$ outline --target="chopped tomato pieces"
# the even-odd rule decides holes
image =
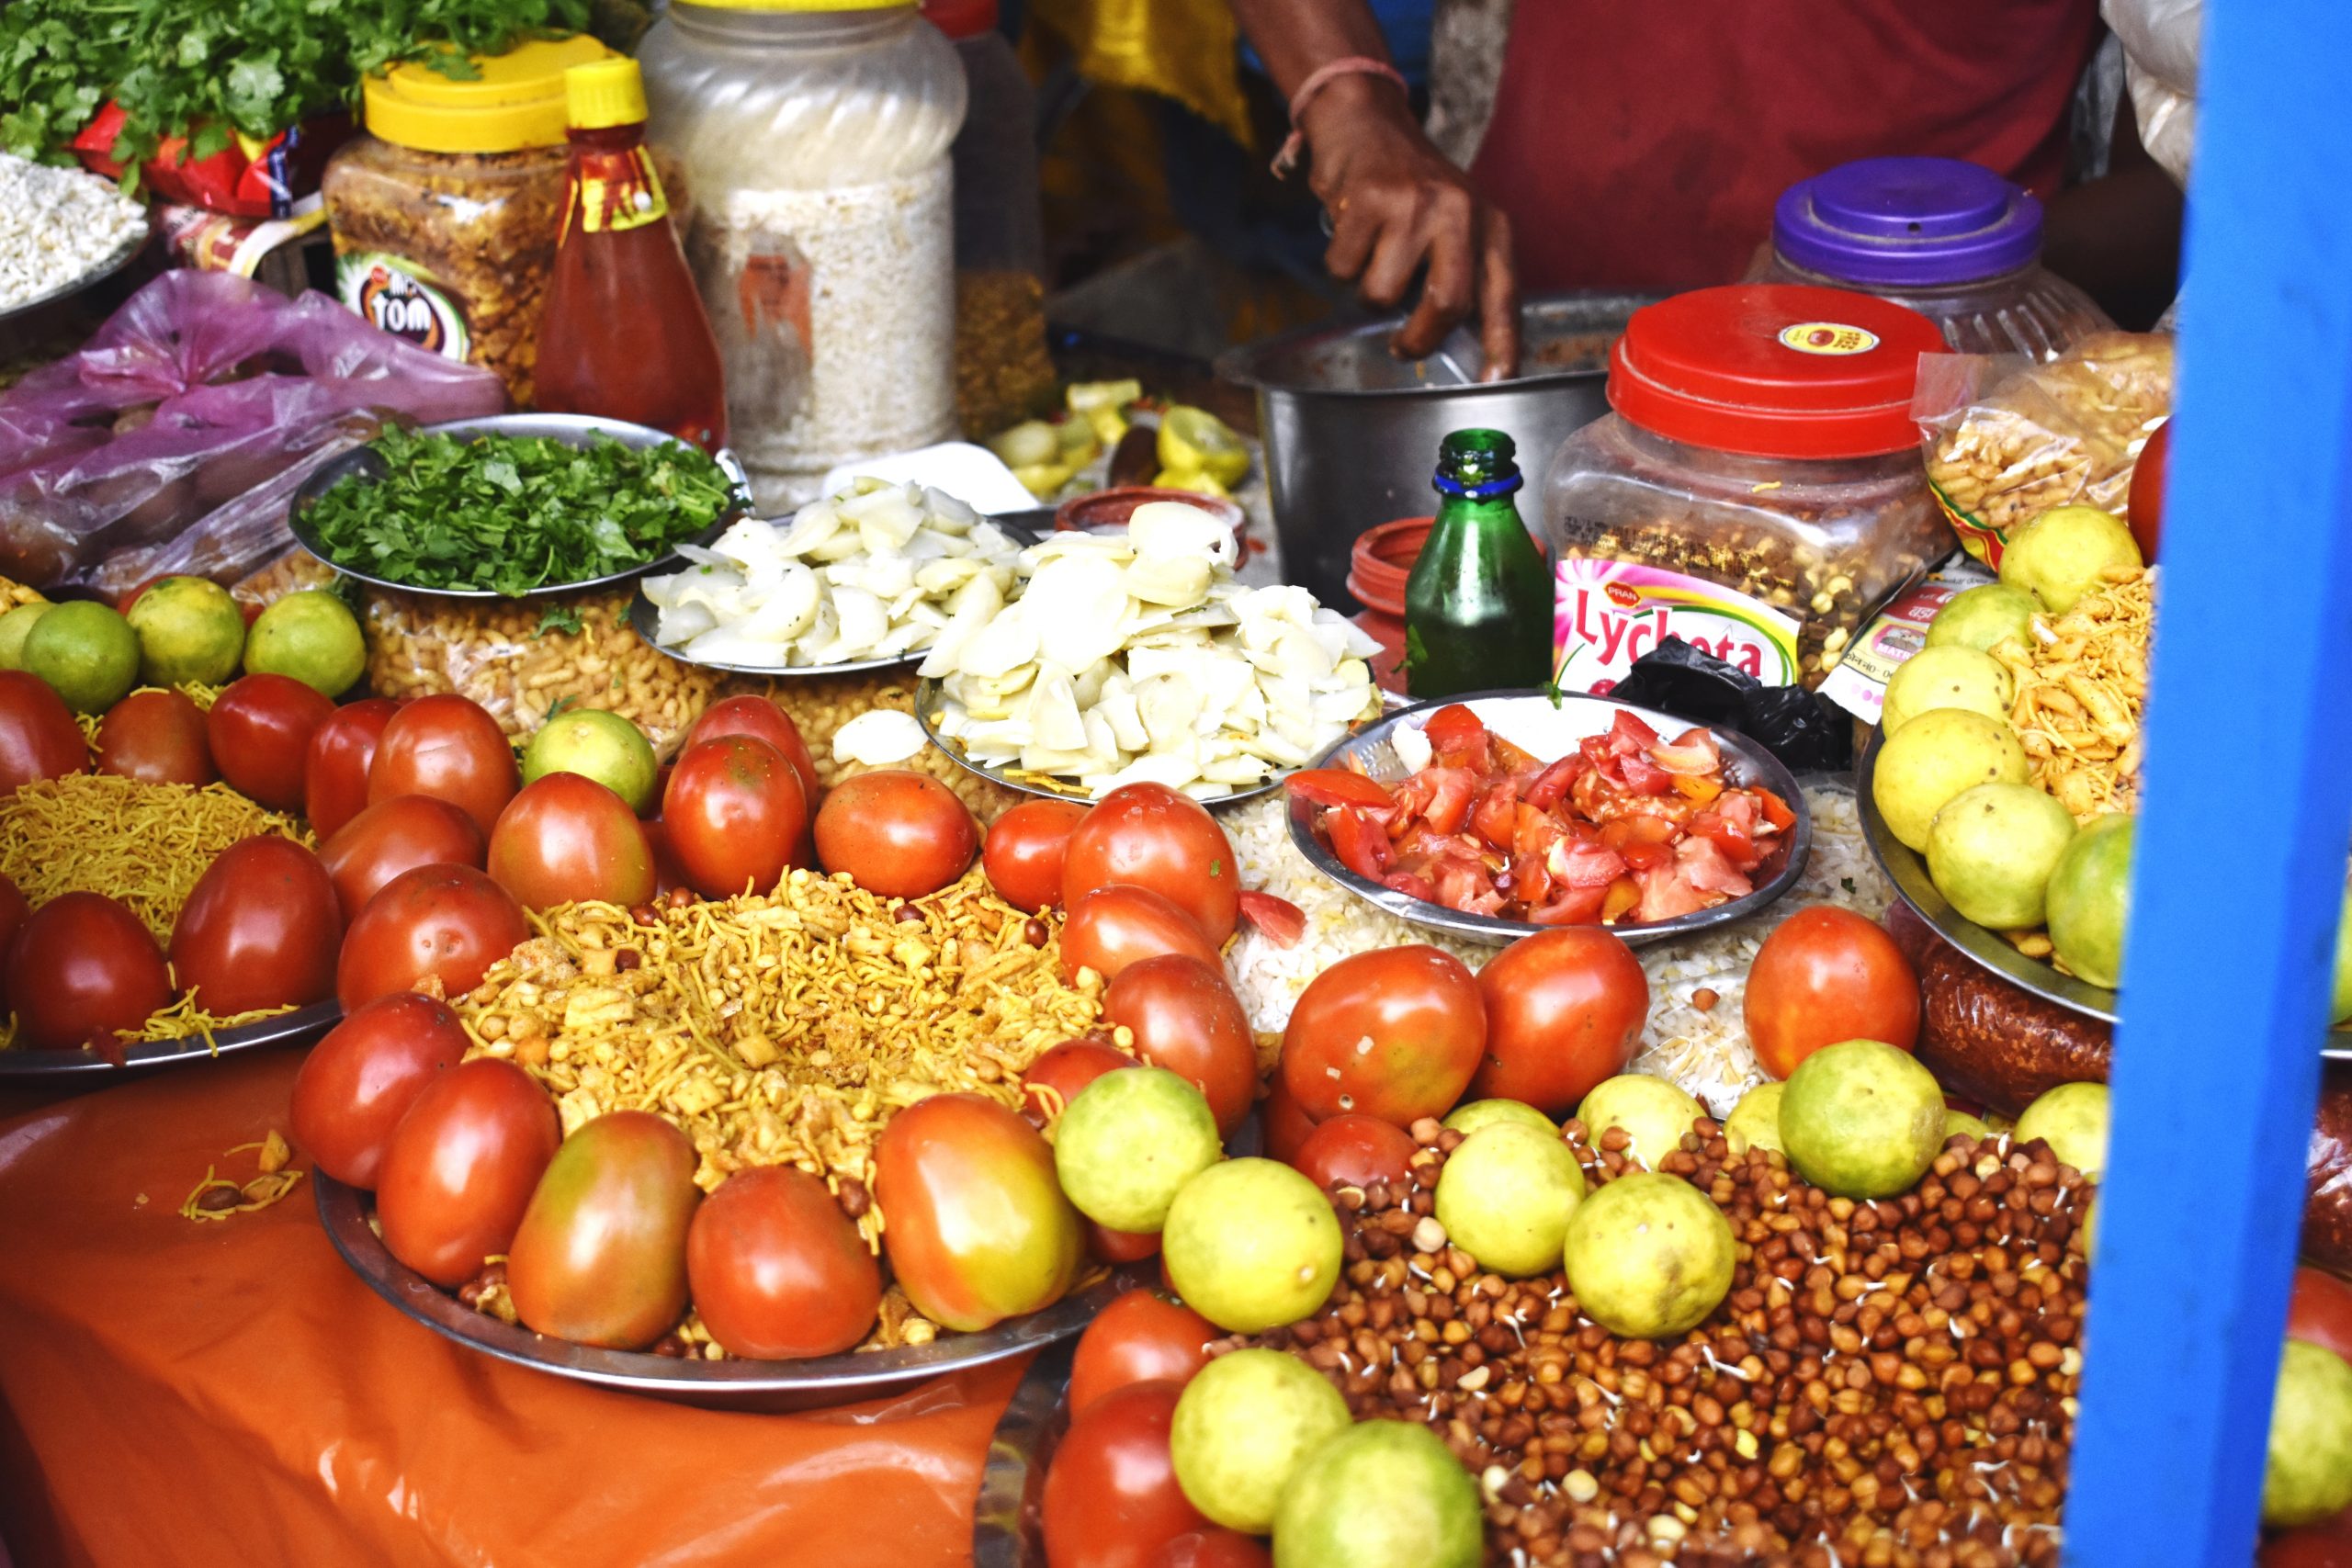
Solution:
[[[1327,812],[1323,825],[1334,853],[1351,872],[1375,881],[1383,879],[1391,859],[1389,840],[1384,827],[1361,807],[1345,807]]]
[[[1244,890],[1238,896],[1239,915],[1264,933],[1277,947],[1286,949],[1295,946],[1305,934],[1306,916],[1297,906],[1277,897],[1259,891]]]
[[[1396,803],[1388,790],[1374,779],[1351,770],[1331,768],[1301,771],[1289,775],[1284,782],[1287,793],[1318,807],[1353,806],[1384,812],[1393,808]]]

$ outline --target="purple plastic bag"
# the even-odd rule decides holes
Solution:
[[[179,543],[178,557],[205,559],[226,583],[288,544],[282,504],[263,514],[231,504],[325,445],[365,434],[377,412],[428,423],[497,414],[506,403],[495,374],[439,356],[380,332],[321,293],[290,299],[252,281],[225,274],[172,270],[132,295],[78,353],[29,375],[0,398],[0,574],[36,587],[114,585],[101,570],[108,556]]]

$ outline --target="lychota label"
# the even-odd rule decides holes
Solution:
[[[1798,622],[1770,606],[1719,584],[1644,565],[1605,559],[1569,558],[1561,560],[1555,573],[1555,654],[1558,682],[1564,690],[1606,694],[1637,660],[1670,636],[1713,654],[1769,685],[1790,685],[1798,680]]]

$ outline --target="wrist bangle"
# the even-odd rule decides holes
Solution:
[[[1292,130],[1272,160],[1272,171],[1277,178],[1286,178],[1294,170],[1306,142],[1299,119],[1312,100],[1325,86],[1343,76],[1361,74],[1383,78],[1395,84],[1401,90],[1410,91],[1401,73],[1390,63],[1363,56],[1351,56],[1329,62],[1310,73],[1291,97],[1288,109]]]

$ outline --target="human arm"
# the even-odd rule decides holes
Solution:
[[[2164,312],[2177,291],[2184,200],[2180,189],[2143,147],[2131,98],[2127,95],[2118,105],[2108,174],[2055,194],[2046,207],[2043,260],[2052,270],[2085,289],[2123,327],[2145,330]]]

